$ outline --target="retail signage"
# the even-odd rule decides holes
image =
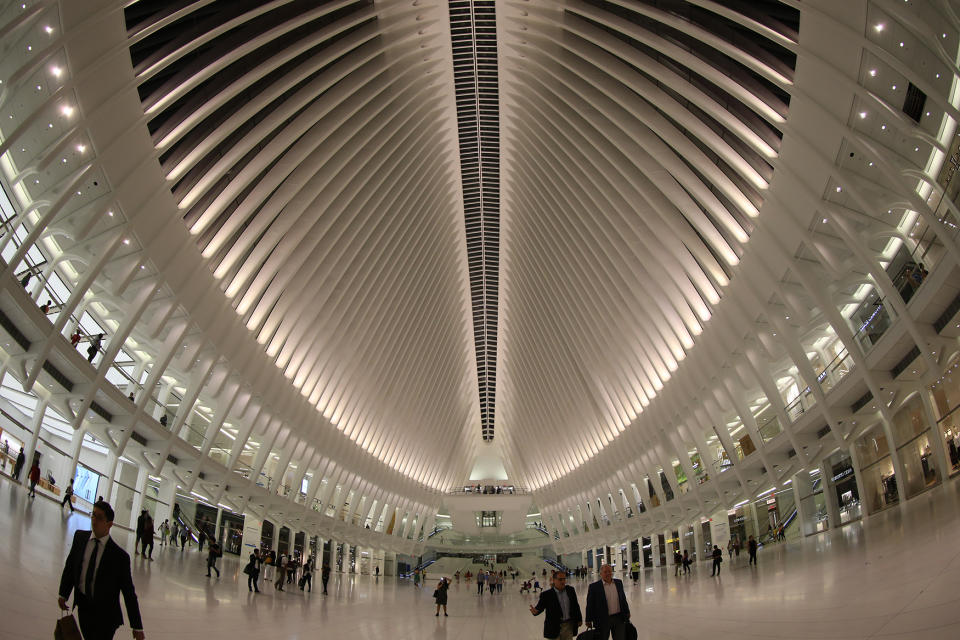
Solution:
[[[835,483],[840,480],[852,474],[853,472],[853,467],[847,467],[847,468],[833,476],[831,480]]]

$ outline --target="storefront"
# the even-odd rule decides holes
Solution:
[[[219,540],[225,553],[240,555],[242,547],[242,537],[244,526],[244,517],[225,510],[221,512],[221,518],[220,529],[218,533]]]
[[[272,522],[264,520],[262,524],[260,545],[262,550],[274,549],[274,532],[275,528]]]
[[[800,474],[795,481],[797,493],[800,497],[800,512],[803,516],[801,526],[803,535],[809,535],[827,530],[829,523],[829,518],[826,501],[824,494],[824,484],[821,472],[818,468],[806,474]]]
[[[931,390],[934,404],[939,415],[938,424],[938,430],[944,441],[950,467],[951,475],[960,471],[960,369],[960,360],[956,360],[946,371],[937,382],[932,385]]]
[[[890,453],[889,445],[880,425],[876,425],[855,442],[856,453],[861,466],[861,474],[865,495],[861,497],[865,503],[869,513],[874,513],[898,503],[899,497],[893,462]]]
[[[841,451],[834,454],[827,459],[827,466],[831,473],[829,483],[837,498],[837,504],[839,509],[841,525],[861,518],[862,514],[859,492],[855,474],[850,456]]]
[[[898,456],[903,466],[906,497],[910,498],[938,484],[940,479],[934,464],[930,441],[930,425],[926,418],[920,393],[916,393],[906,401],[902,407],[895,413],[892,425]]]

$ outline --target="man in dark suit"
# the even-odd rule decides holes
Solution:
[[[72,591],[74,595],[74,607],[79,608],[79,624],[84,640],[110,640],[124,621],[118,598],[122,592],[134,640],[141,640],[145,638],[136,594],[131,575],[129,555],[109,537],[109,531],[113,524],[114,513],[112,508],[107,502],[100,500],[94,505],[91,520],[92,531],[81,530],[76,532],[63,571],[59,588],[59,605],[62,610],[69,610],[67,603]]]
[[[542,591],[537,604],[530,607],[531,614],[536,616],[545,611],[544,632],[544,638],[566,640],[572,640],[577,634],[577,629],[582,623],[582,616],[575,589],[571,586],[566,585],[566,573],[558,570],[554,575],[552,583],[554,588]]]
[[[626,634],[626,625],[630,617],[629,607],[624,593],[622,581],[618,579],[613,579],[613,569],[611,565],[607,564],[601,567],[600,572],[601,579],[589,585],[586,610],[586,625],[595,628],[600,632],[600,639],[605,640],[612,636],[613,640],[625,640]]]

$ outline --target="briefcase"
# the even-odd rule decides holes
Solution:
[[[83,640],[75,618],[72,614],[68,614],[59,618],[56,624],[54,635],[54,640]]]
[[[584,631],[577,635],[577,640],[598,640],[600,637],[600,632],[596,629],[592,628]]]

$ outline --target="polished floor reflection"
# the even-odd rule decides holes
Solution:
[[[955,482],[910,501],[902,507],[803,541],[761,550],[758,569],[748,568],[745,555],[725,565],[720,579],[710,578],[708,565],[700,565],[690,577],[674,578],[672,570],[648,570],[638,584],[626,586],[641,638],[675,639],[686,638],[960,638],[960,485]],[[194,550],[157,549],[154,562],[134,559],[134,575],[148,638],[187,640],[219,638],[268,638],[275,640],[307,638],[482,639],[540,638],[543,619],[530,616],[528,606],[534,596],[521,595],[509,581],[501,595],[476,597],[474,585],[454,584],[450,594],[450,618],[433,617],[432,582],[418,590],[409,582],[363,576],[333,576],[329,596],[295,590],[276,594],[270,586],[260,595],[248,593],[240,559],[223,557],[221,580],[205,578],[204,559]],[[87,517],[60,512],[56,503],[42,497],[27,499],[25,488],[0,478],[0,612],[0,639],[50,639],[57,614],[56,591],[61,567],[74,529],[89,527]],[[133,543],[131,534],[117,530],[113,537],[129,550]],[[574,581],[583,603],[586,583]],[[129,628],[122,628],[116,638],[129,638]]]

